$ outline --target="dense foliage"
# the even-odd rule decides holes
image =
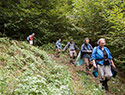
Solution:
[[[125,63],[125,10],[125,4],[123,0],[1,0],[0,3],[0,10],[1,8],[0,15],[0,30],[2,33],[15,39],[24,40],[27,36],[33,32],[37,33],[36,34],[36,38],[35,40],[37,45],[40,45],[55,42],[59,37],[63,38],[63,43],[67,42],[70,38],[74,38],[79,46],[83,43],[83,39],[88,36],[91,40],[92,45],[95,46],[97,41],[100,37],[104,37],[107,41],[107,45],[110,49],[115,60],[118,64]],[[124,69],[125,67],[125,66],[121,65],[118,66]]]

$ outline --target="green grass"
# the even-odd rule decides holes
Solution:
[[[109,83],[111,91],[112,92],[116,95],[125,95],[125,83],[124,78],[117,76],[116,78],[112,78],[110,82]]]
[[[101,85],[97,84],[94,80],[92,80],[91,76],[86,75],[86,73],[85,73],[82,71],[83,72],[79,71],[75,73],[77,74],[77,75],[81,80],[82,81],[81,84],[84,89],[81,91],[82,95],[104,95],[104,91],[101,89]]]
[[[31,46],[24,42],[12,41],[6,38],[1,38],[0,41],[0,95],[71,95],[72,93],[71,88],[70,90],[70,85],[72,85],[71,75],[67,67],[57,64],[49,58],[46,52],[39,49],[35,47]]]

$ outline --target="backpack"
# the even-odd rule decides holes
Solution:
[[[30,34],[27,38],[27,41],[31,40],[30,39]]]
[[[73,45],[74,43],[74,48],[75,47],[75,43],[73,41],[73,43],[69,42],[69,46],[67,47],[70,47],[72,43]]]

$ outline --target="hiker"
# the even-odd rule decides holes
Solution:
[[[62,48],[61,43],[61,38],[59,38],[59,39],[56,43],[56,55],[55,55],[58,59],[60,55],[59,55],[61,51]]]
[[[91,55],[92,53],[93,48],[91,44],[89,42],[89,38],[85,38],[84,42],[85,40],[85,42],[81,47],[81,56],[83,59],[86,66],[86,73],[87,75],[90,74],[90,69],[89,71],[90,67],[89,69]]]
[[[111,65],[115,68],[117,67],[115,66],[113,61],[112,58],[111,54],[108,48],[106,47],[105,46],[106,42],[104,38],[100,38],[102,39],[99,39],[97,43],[98,43],[98,46],[93,49],[92,56],[93,64],[94,68],[97,68],[100,82],[102,83],[102,89],[106,89],[104,90],[108,91],[108,82],[111,78],[113,75],[111,71]]]
[[[31,36],[30,34],[27,38],[27,39],[32,47],[33,43],[33,37],[35,36],[35,32],[34,34],[33,32]]]
[[[64,52],[68,47],[69,49],[70,59],[71,57],[70,62],[72,64],[74,64],[74,60],[77,56],[76,49],[79,50],[79,49],[75,44],[73,41],[73,39],[71,39],[70,42],[69,41],[63,50]]]

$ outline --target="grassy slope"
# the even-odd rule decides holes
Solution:
[[[39,48],[29,46],[29,45],[24,42],[12,41],[6,38],[0,38],[0,95],[59,95],[63,94],[64,95],[71,95],[72,93],[72,91],[70,89],[72,83],[71,78],[71,76],[69,70],[64,66],[57,64],[49,58],[46,52],[38,49]]]
[[[63,64],[65,63],[69,60],[66,55],[61,55],[61,59],[56,59],[51,53],[50,57],[45,51],[41,50],[36,47],[32,47],[25,43],[26,42],[10,41],[9,39],[5,38],[0,38],[0,95],[51,95],[104,95],[103,91],[101,90],[101,86],[95,82],[91,76],[87,76],[84,72],[83,68],[75,67],[71,65],[67,64]],[[124,95],[124,82],[122,85],[121,80],[118,76],[116,79],[111,79],[114,81],[110,81],[110,86],[112,95]]]

